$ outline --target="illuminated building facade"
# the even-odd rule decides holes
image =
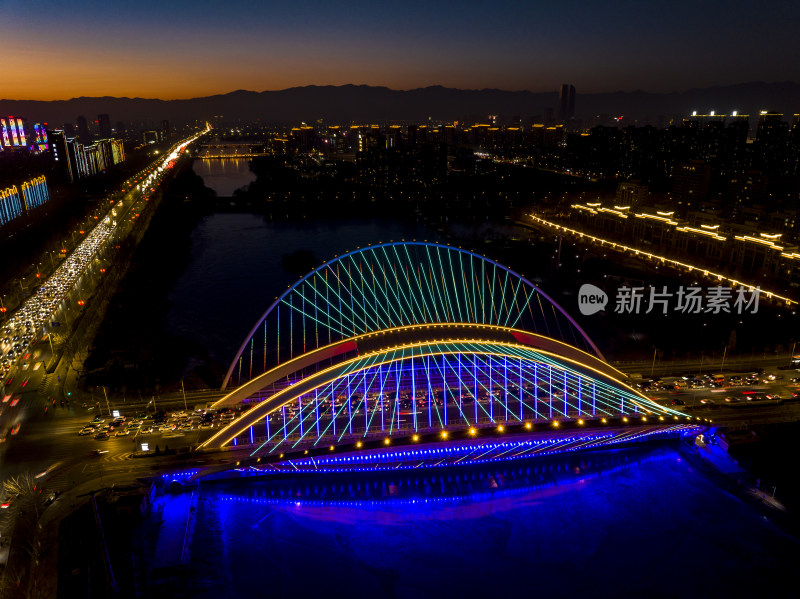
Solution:
[[[49,193],[46,179],[43,175],[13,186],[0,190],[0,227],[8,224],[24,215],[45,204],[49,199]]]
[[[125,160],[125,154],[123,142],[119,139],[106,139],[100,140],[90,145],[84,145],[76,138],[68,138],[63,130],[50,131],[51,145],[51,152],[59,170],[65,178],[71,182],[100,173]]]
[[[0,118],[0,152],[7,151],[25,150],[35,153],[39,153],[49,149],[48,136],[46,129],[46,123],[35,123],[31,130],[26,119],[12,116]]]
[[[23,205],[17,186],[12,187],[0,190],[0,226],[6,225],[23,214]]]

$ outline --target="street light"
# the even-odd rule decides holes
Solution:
[[[102,386],[103,389],[106,402],[107,405],[108,415],[111,416],[111,413],[110,406],[108,398],[107,393],[105,386]]]
[[[188,410],[185,392],[183,377],[181,380],[181,386],[183,395],[184,403],[185,410]]]

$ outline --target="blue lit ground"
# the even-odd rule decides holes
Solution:
[[[192,580],[173,595],[199,597],[528,597],[532,596],[631,597],[794,597],[798,543],[682,459],[671,446],[605,450],[592,454],[561,456],[544,461],[390,476],[330,478],[325,486],[317,478],[203,487],[190,543]]]

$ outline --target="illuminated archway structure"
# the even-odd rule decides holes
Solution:
[[[624,383],[625,375],[610,366],[578,324],[551,299],[527,279],[489,259],[461,249],[435,243],[401,242],[380,244],[344,254],[312,271],[275,300],[247,337],[227,373],[223,389],[235,378],[238,385],[213,407],[244,405],[251,408],[201,444],[201,448],[247,445],[253,459],[272,468],[317,469],[325,465],[369,463],[371,468],[398,460],[465,460],[504,458],[618,442],[654,435],[677,434],[696,428],[681,413],[655,403]],[[334,457],[345,451],[362,451],[361,456]],[[512,438],[516,440],[498,443],[498,436]]]

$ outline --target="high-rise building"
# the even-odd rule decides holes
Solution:
[[[112,157],[113,164],[117,164],[125,160],[125,155],[124,146],[122,140],[118,139],[110,140]]]
[[[786,174],[789,158],[789,124],[783,120],[781,113],[769,111],[761,111],[758,122],[755,145],[756,153],[754,166],[771,175],[781,175]]]
[[[559,118],[562,122],[573,119],[575,115],[575,100],[576,94],[574,86],[569,84],[562,84],[559,95]]]
[[[87,171],[85,155],[83,151],[83,147],[78,138],[70,138],[66,139],[67,158],[73,181],[86,176]]]
[[[695,160],[688,163],[676,165],[673,169],[673,185],[672,198],[676,202],[679,216],[684,217],[692,210],[696,208],[699,202],[707,199],[711,176],[711,168],[704,160]]]
[[[632,180],[619,183],[616,192],[616,200],[618,205],[628,207],[633,211],[646,204],[649,196],[649,186],[638,180]]]
[[[62,179],[66,181],[73,182],[77,178],[77,174],[73,172],[69,158],[67,143],[67,137],[64,130],[54,130],[49,132],[50,150],[57,171]]]
[[[111,129],[110,118],[108,114],[98,114],[98,127],[101,138],[107,138],[111,136]]]
[[[90,136],[87,119],[83,116],[78,116],[76,120],[77,126],[78,137],[82,143],[88,143],[90,140]]]
[[[22,118],[9,116],[6,118],[0,118],[0,148],[6,149],[27,147],[30,140],[27,132],[26,121]]]

